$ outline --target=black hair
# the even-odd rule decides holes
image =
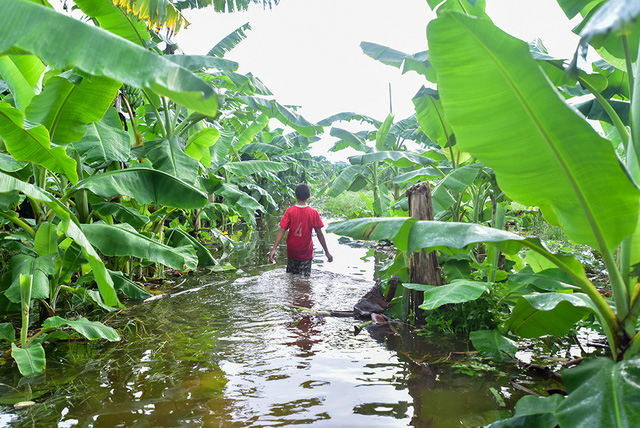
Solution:
[[[300,184],[296,187],[295,191],[296,199],[300,201],[305,201],[309,199],[310,197],[310,192],[309,188],[307,184]]]

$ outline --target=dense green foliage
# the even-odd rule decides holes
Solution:
[[[428,312],[445,305],[458,304],[496,295],[508,305],[497,330],[471,333],[471,340],[485,356],[500,355],[503,344],[510,339],[566,335],[582,320],[594,316],[608,341],[612,359],[598,358],[562,373],[570,395],[520,403],[513,420],[495,426],[530,425],[544,416],[550,426],[627,426],[638,414],[628,404],[638,388],[627,385],[638,381],[640,290],[637,269],[640,259],[637,240],[640,193],[638,187],[640,130],[638,126],[637,63],[640,6],[636,2],[621,0],[597,1],[557,1],[570,19],[579,14],[584,18],[577,28],[582,41],[572,62],[550,57],[540,41],[527,45],[498,29],[485,14],[483,1],[429,1],[439,16],[428,24],[429,52],[410,55],[371,44],[362,44],[367,54],[389,65],[423,74],[433,88],[424,88],[414,99],[420,129],[449,155],[448,162],[430,165],[451,167],[452,173],[432,176],[435,222],[399,217],[354,220],[333,224],[328,231],[363,239],[392,239],[399,252],[387,273],[400,275],[406,288],[424,291],[423,309]],[[517,231],[523,208],[538,207],[547,222],[561,228],[575,245],[552,253],[541,240],[504,230],[506,224]],[[408,252],[438,250],[446,284],[441,287],[408,283]],[[608,293],[597,288],[581,263],[585,258],[570,252],[579,246],[594,248],[608,275]],[[448,193],[446,205],[441,188],[448,178],[469,168],[476,169],[471,179]],[[577,59],[589,44],[604,58],[591,64],[591,70],[577,69]],[[590,388],[603,392],[598,398],[599,412],[593,413],[585,395]],[[574,97],[587,95],[588,101],[579,104],[579,112],[568,104]],[[608,140],[599,134],[586,119],[599,120]],[[469,193],[459,199],[460,191]]]
[[[122,298],[142,299],[151,295],[143,286],[145,277],[164,275],[165,267],[182,271],[206,267],[218,271],[235,269],[215,259],[204,243],[228,250],[235,242],[227,235],[232,225],[254,228],[261,217],[275,213],[292,199],[292,188],[300,182],[308,182],[318,190],[326,185],[333,170],[324,159],[313,159],[306,151],[322,128],[310,123],[296,113],[272,100],[270,91],[255,77],[236,73],[238,65],[222,56],[244,37],[245,25],[226,37],[205,56],[173,55],[173,44],[134,18],[144,12],[151,26],[178,29],[180,16],[151,11],[148,2],[114,2],[122,8],[113,7],[108,0],[76,0],[74,5],[89,19],[78,20],[35,1],[2,1],[5,18],[0,26],[0,246],[4,262],[0,304],[5,312],[20,311],[22,315],[18,338],[11,323],[0,324],[1,336],[11,344],[13,356],[24,376],[41,372],[46,364],[44,347],[66,337],[55,330],[80,334],[90,339],[120,340],[116,332],[107,327],[78,328],[80,321],[65,321],[60,316],[73,307],[99,308],[107,313],[123,307]],[[293,131],[270,127],[273,119]],[[166,4],[167,10],[183,3]]]

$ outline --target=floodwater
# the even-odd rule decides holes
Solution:
[[[336,235],[326,235],[335,261],[328,264],[318,251],[311,278],[288,275],[281,264],[287,259],[283,250],[278,255],[278,264],[270,267],[266,261],[271,242],[257,238],[231,262],[244,267],[235,275],[206,274],[190,277],[163,297],[144,302],[134,302],[129,309],[115,315],[108,323],[122,331],[123,342],[87,344],[83,342],[60,343],[55,349],[47,348],[48,364],[45,375],[22,379],[10,361],[0,371],[0,426],[73,427],[278,427],[296,425],[335,427],[456,427],[481,426],[506,416],[521,394],[508,383],[514,377],[525,384],[536,381],[510,365],[483,371],[474,369],[451,351],[467,352],[467,342],[438,337],[422,338],[404,324],[369,326],[356,335],[354,331],[363,321],[293,313],[290,308],[349,310],[373,286],[376,258],[368,247],[340,244]],[[14,402],[31,400],[36,404],[16,410]]]

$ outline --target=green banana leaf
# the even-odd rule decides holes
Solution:
[[[580,47],[586,49],[589,44],[599,51],[603,49],[616,58],[625,59],[625,52],[629,52],[631,62],[636,62],[638,55],[638,47],[640,39],[640,25],[636,19],[640,13],[640,3],[634,0],[611,0],[601,2],[593,10],[577,28],[581,37]],[[623,41],[619,34],[625,34],[627,40]]]
[[[238,67],[238,63],[230,60],[210,56],[192,55],[167,55],[166,59],[191,71],[196,71],[213,68],[219,70],[227,72],[232,72],[236,71]]]
[[[380,126],[376,133],[376,148],[378,151],[382,151],[386,148],[385,143],[393,122],[395,116],[393,113],[389,113],[389,114],[385,120]],[[392,138],[393,142],[396,140]]]
[[[0,323],[0,340],[5,340],[11,343],[15,342],[16,337],[15,334],[15,329],[11,323],[7,322],[5,323]]]
[[[562,378],[569,394],[565,399],[558,404],[555,413],[558,422],[561,427],[575,428],[580,427],[612,427],[621,428],[634,426],[640,418],[640,408],[638,404],[638,385],[640,381],[640,357],[636,357],[615,363],[612,359],[604,357],[588,359],[576,367],[562,371]]]
[[[116,330],[101,323],[96,321],[90,321],[85,318],[81,318],[77,320],[68,320],[58,316],[54,316],[46,319],[42,326],[43,330],[59,329],[64,326],[68,326],[89,340],[104,339],[112,342],[120,340],[120,337]]]
[[[28,52],[40,58],[44,63],[61,70],[74,66],[86,73],[96,76],[102,76],[140,88],[149,89],[157,94],[166,96],[179,104],[212,117],[217,113],[217,98],[211,86],[189,71],[164,58],[98,27],[84,23],[46,7],[24,0],[0,0],[0,8],[3,12],[3,19],[0,25],[0,55],[15,52]]]
[[[504,361],[504,362],[513,360],[518,349],[516,345],[504,336],[497,330],[479,330],[470,332],[469,337],[475,349],[483,356],[498,361]]]
[[[417,220],[413,218],[405,218],[395,217],[393,218],[373,218],[352,220],[330,223],[327,229],[327,233],[332,233],[351,237],[355,239],[372,240],[379,240],[386,239],[393,240],[397,248],[401,251],[407,251],[407,245],[409,238],[409,234],[414,224]]]
[[[36,57],[32,55],[17,55],[15,56],[6,56],[0,57],[0,76],[7,84],[15,101],[15,107],[24,111],[30,103],[36,93],[34,89],[45,69],[44,64]]]
[[[223,168],[229,172],[237,176],[242,177],[258,173],[273,172],[281,172],[289,170],[289,165],[280,162],[257,160],[247,160],[249,161],[231,162],[223,165]]]
[[[220,58],[224,57],[225,54],[229,52],[242,41],[247,38],[246,32],[252,29],[249,22],[247,22],[230,33],[221,40],[212,48],[208,51],[207,55]]]
[[[380,152],[369,153],[362,155],[352,156],[348,158],[349,162],[353,165],[362,165],[384,161],[400,168],[408,168],[418,166],[428,166],[434,163],[434,160],[424,156],[417,154],[404,151],[378,151]]]
[[[510,418],[497,421],[487,426],[487,428],[511,428],[515,427],[546,428],[556,427],[558,423],[554,413],[559,404],[566,398],[558,393],[547,397],[539,397],[531,395],[524,396],[516,403],[515,410],[515,414]]]
[[[103,198],[110,198],[122,195],[129,196],[141,204],[157,204],[165,206],[187,209],[202,208],[207,204],[208,198],[206,193],[178,178],[165,172],[147,168],[130,168],[94,175],[83,180],[76,185],[76,190],[86,189]]]
[[[251,75],[243,75],[238,73],[228,72],[215,72],[209,71],[201,77],[208,82],[214,82],[214,86],[218,88],[222,88],[242,94],[251,95],[258,94],[256,95],[270,96],[274,94],[257,78]]]
[[[539,293],[525,295],[519,298],[508,319],[505,324],[506,328],[521,337],[529,338],[547,335],[553,335],[559,337],[566,335],[576,322],[590,314],[597,311],[586,295],[579,293],[570,294],[558,293]]]
[[[195,249],[198,261],[198,267],[202,267],[215,266],[217,263],[209,250],[197,240],[179,228],[168,228],[165,233],[166,239],[169,244],[175,247],[187,246],[191,246]]]
[[[325,126],[329,126],[335,122],[340,121],[351,121],[355,120],[359,122],[366,122],[376,126],[380,124],[380,121],[368,116],[352,112],[341,112],[328,117],[318,122],[318,125],[325,127]]]
[[[72,145],[81,156],[84,163],[94,167],[98,167],[106,163],[115,162],[127,162],[130,157],[130,152],[132,141],[131,135],[122,129],[121,123],[117,113],[114,108],[109,108],[102,119],[98,122],[88,124],[86,132],[80,141]]]
[[[220,189],[215,193],[226,199],[227,203],[230,203],[232,207],[242,214],[242,215],[251,225],[255,225],[255,212],[264,211],[264,207],[260,203],[247,193],[241,190],[235,185],[227,183],[223,183]]]
[[[273,100],[249,96],[242,96],[237,99],[249,106],[266,114],[270,117],[278,120],[283,124],[291,127],[305,137],[310,137],[323,132],[323,128],[309,122],[298,114],[290,110]]]
[[[101,296],[105,304],[110,307],[124,307],[118,299],[112,280],[101,258],[97,253],[81,229],[72,221],[65,220],[61,221],[62,231],[69,237],[79,244],[82,249],[82,253],[89,264],[91,268]]]
[[[339,128],[331,127],[330,135],[338,138],[341,140],[330,150],[335,151],[339,150],[343,148],[350,147],[358,151],[367,153],[371,148],[367,146],[367,144],[362,132],[355,133]],[[342,142],[342,145],[338,145]]]
[[[198,131],[189,137],[185,146],[185,153],[198,161],[206,168],[211,167],[212,162],[210,148],[212,146],[217,142],[220,137],[220,132],[215,128],[206,127]]]
[[[409,71],[413,71],[426,77],[428,81],[435,82],[436,80],[435,72],[431,67],[429,60],[428,51],[421,52],[411,55],[402,52],[385,46],[369,42],[361,42],[360,46],[364,54],[386,65],[392,66],[401,70],[402,75]]]
[[[77,183],[78,179],[76,168],[76,162],[68,156],[64,148],[50,143],[49,133],[45,126],[26,121],[22,111],[12,107],[4,101],[0,101],[0,137],[4,140],[5,146],[14,159],[21,161],[29,161],[35,163],[55,172],[65,175],[73,184]]]
[[[40,257],[58,253],[57,231],[54,225],[49,222],[44,222],[39,226],[34,239],[34,248]]]
[[[255,121],[248,126],[242,132],[238,137],[237,141],[233,146],[238,150],[242,149],[243,146],[252,142],[259,133],[268,125],[269,121],[269,117],[266,113],[262,113],[257,117]]]
[[[192,246],[176,248],[165,245],[153,239],[140,234],[132,227],[126,224],[111,225],[103,223],[82,224],[82,230],[89,241],[105,255],[110,256],[133,256],[156,263],[162,264],[178,270],[194,270],[197,266],[197,256]]]
[[[19,171],[27,166],[29,162],[23,161],[18,161],[14,159],[11,155],[4,153],[0,153],[0,171],[9,172],[15,172]]]
[[[447,169],[443,168],[437,169],[433,167],[426,167],[412,171],[402,174],[398,175],[392,179],[393,183],[399,184],[407,182],[429,181],[435,178],[441,178],[444,171],[446,173]]]
[[[13,177],[0,173],[0,193],[19,191],[31,198],[40,202],[44,203],[52,209],[61,220],[57,226],[59,231],[78,243],[82,249],[84,255],[93,270],[100,292],[105,303],[109,306],[119,306],[121,305],[117,298],[112,281],[100,257],[77,225],[77,220],[71,212],[52,195],[45,191],[38,188],[31,184],[23,182]]]
[[[44,349],[41,344],[34,344],[26,349],[20,348],[14,343],[12,343],[12,348],[11,353],[12,357],[16,362],[20,373],[24,376],[30,376],[42,373],[45,368],[46,362]]]
[[[429,311],[437,308],[446,304],[462,303],[478,299],[481,295],[490,290],[491,284],[489,283],[464,280],[453,280],[451,283],[439,286],[405,283],[402,285],[406,288],[424,292],[424,303],[420,304],[420,308]]]
[[[153,296],[153,295],[137,284],[125,276],[122,272],[118,271],[113,271],[109,270],[109,273],[114,282],[114,288],[118,291],[122,292],[125,296],[131,299],[145,299]]]
[[[443,148],[447,147],[450,137],[453,133],[446,119],[440,98],[438,93],[434,90],[423,86],[414,97],[412,100],[414,105],[418,121],[423,132],[430,140],[438,143]]]
[[[35,258],[25,254],[19,254],[11,257],[11,268],[12,284],[5,292],[5,297],[14,303],[19,303],[22,301],[20,280],[20,275],[30,275],[32,279],[31,282],[31,299],[48,299],[50,296],[50,288],[48,275],[55,273],[55,267],[52,257],[39,257]]]
[[[198,174],[199,164],[197,160],[185,153],[181,139],[173,135],[169,140],[155,140],[144,143],[145,156],[151,161],[155,170],[162,171],[183,181],[191,185],[194,185]]]
[[[127,207],[120,203],[106,202],[96,202],[91,204],[92,209],[100,215],[104,217],[113,216],[116,221],[129,224],[138,230],[139,230],[150,221],[149,217],[138,212],[137,210]]]
[[[239,151],[242,153],[247,153],[254,154],[258,153],[271,154],[279,155],[284,153],[286,151],[283,148],[272,144],[260,143],[251,143],[242,147]]]
[[[89,79],[83,78],[69,71],[46,80],[44,90],[34,97],[25,112],[26,120],[44,125],[48,129],[52,143],[63,145],[80,141],[87,130],[87,125],[101,120],[112,103],[121,85],[120,82],[107,78],[96,76]]]
[[[470,17],[454,12],[444,12],[427,26],[431,60],[438,73],[438,88],[448,121],[456,134],[458,146],[494,170],[501,189],[512,199],[525,205],[540,207],[547,221],[561,225],[572,240],[596,247],[614,248],[636,229],[640,192],[630,180],[610,144],[559,98],[531,56],[527,45],[501,31],[487,19]]]
[[[567,291],[576,290],[579,288],[574,285],[572,279],[565,273],[559,269],[555,268],[546,269],[535,273],[531,267],[527,265],[527,267],[519,271],[515,274],[509,276],[509,282],[515,284],[530,284],[540,291]]]
[[[113,3],[109,0],[74,0],[74,2],[86,15],[95,19],[100,27],[129,41],[146,48],[146,44],[151,38],[147,26],[144,21],[133,18],[122,9],[113,6]]]
[[[350,165],[343,169],[336,179],[332,183],[330,188],[326,192],[329,197],[336,197],[345,191],[351,188],[356,182],[358,178],[361,178],[361,174],[365,173],[366,169],[364,166],[356,165]],[[366,185],[366,181],[365,179],[364,185]]]

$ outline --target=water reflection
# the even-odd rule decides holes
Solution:
[[[295,355],[300,358],[305,359],[315,354],[318,350],[313,350],[313,345],[321,342],[321,326],[324,322],[323,317],[309,316],[303,316],[288,323],[286,328],[290,331],[289,340],[284,343],[290,346],[295,346],[299,348],[299,352]],[[314,307],[312,283],[312,279],[298,275],[286,274],[285,279],[288,285],[287,294],[290,298],[289,305],[294,308],[302,308],[311,309]],[[303,368],[309,364],[301,362],[298,368]]]
[[[285,309],[301,306],[315,310],[349,310],[373,286],[373,261],[366,248],[347,248],[330,243],[335,258],[353,267],[369,266],[367,275],[348,275],[334,270],[336,263],[317,263],[309,279],[285,273],[283,266],[256,266],[245,269],[252,273],[229,281],[216,276],[203,276],[185,284],[183,292],[133,307],[114,318],[125,338],[120,344],[63,343],[50,352],[46,375],[38,379],[21,379],[13,368],[0,368],[0,378],[10,387],[0,390],[0,398],[9,398],[13,387],[37,405],[20,411],[5,405],[0,416],[0,423],[11,426],[70,426],[93,427],[137,426],[208,427],[284,426],[303,423],[318,426],[378,427],[407,426],[430,427],[477,426],[492,420],[506,407],[496,403],[488,388],[506,389],[507,378],[480,376],[473,378],[445,369],[436,362],[446,358],[451,350],[467,350],[462,343],[441,338],[423,339],[402,324],[370,327],[354,336],[355,319],[305,316]]]

